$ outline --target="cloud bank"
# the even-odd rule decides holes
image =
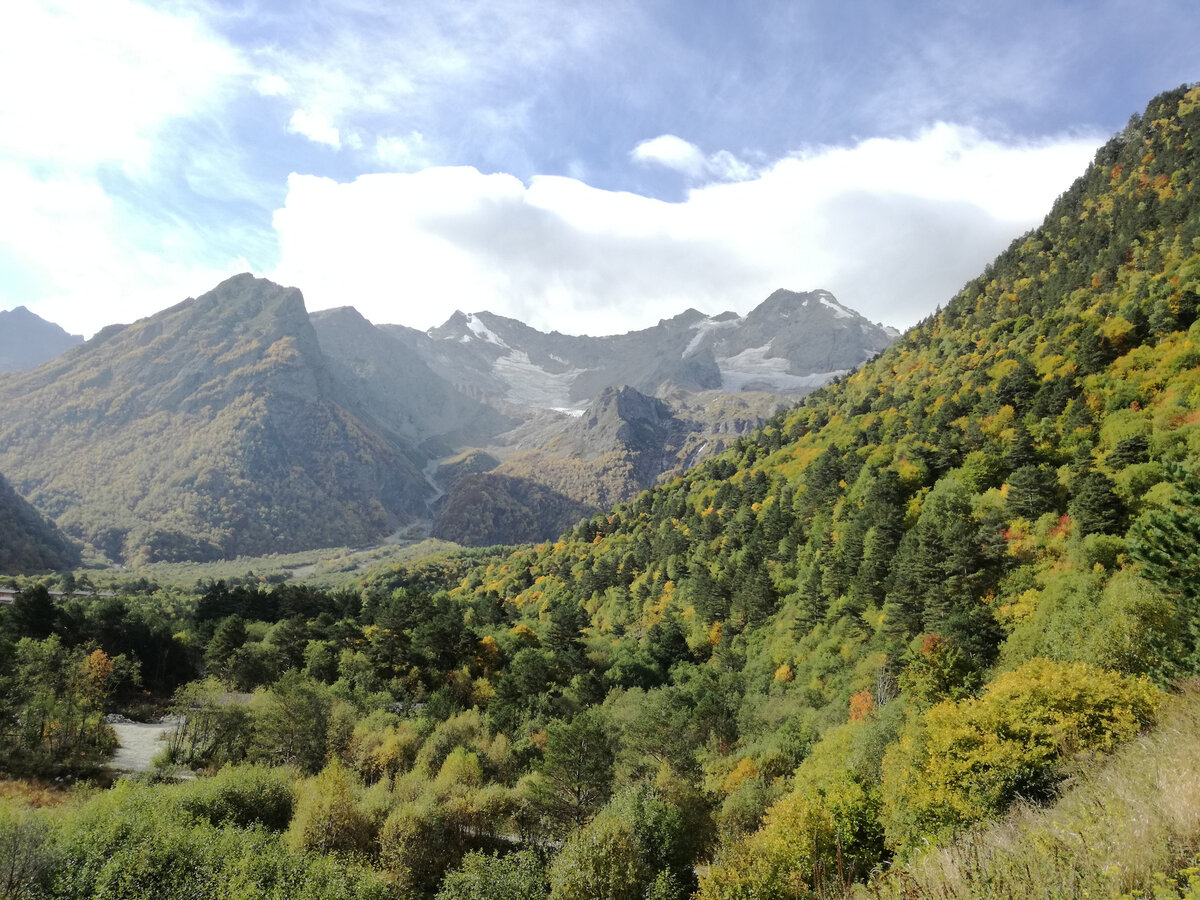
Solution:
[[[506,174],[484,174],[471,167],[434,167],[417,172],[363,175],[350,182],[292,174],[285,206],[273,217],[282,256],[271,277],[302,288],[311,309],[353,304],[371,320],[430,328],[457,310],[488,310],[521,319],[545,330],[599,334],[645,327],[692,306],[712,314],[730,308],[744,313],[779,286],[803,291],[823,287],[874,320],[904,327],[945,302],[1016,236],[1041,221],[1055,198],[1083,171],[1099,140],[1093,136],[1071,136],[1032,143],[1007,144],[988,139],[972,128],[942,123],[908,139],[870,139],[849,147],[811,148],[754,171],[730,168],[682,139],[666,136],[637,145],[632,155],[707,180],[678,203],[601,189],[562,176],[537,176],[525,182]]]

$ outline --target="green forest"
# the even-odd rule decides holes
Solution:
[[[79,588],[78,579],[19,579],[16,601],[0,611],[0,893],[0,897],[310,897],[781,900],[785,898],[1200,897],[1200,454],[1200,86],[1163,93],[1106,145],[1035,230],[1021,237],[957,295],[872,362],[778,415],[714,459],[541,545],[447,552],[375,568],[344,591],[230,578],[179,589],[140,579],[57,602],[48,587]],[[149,773],[98,786],[115,738],[104,713],[171,714],[178,724]]]

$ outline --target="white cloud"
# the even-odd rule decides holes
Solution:
[[[729,151],[723,150],[706,157],[698,146],[674,135],[666,134],[639,143],[630,154],[635,162],[660,165],[680,172],[695,180],[707,178],[722,181],[743,181],[753,178],[756,173],[753,167],[740,160]]]
[[[5,5],[0,41],[0,99],[0,193],[5,208],[0,218],[0,259],[4,266],[0,292],[6,303],[24,302],[38,313],[77,332],[90,333],[105,324],[146,315],[218,278],[225,270],[204,260],[203,242],[190,216],[179,208],[178,178],[201,177],[186,123],[203,122],[206,133],[219,128],[220,112],[247,71],[236,51],[215,35],[186,7],[166,11],[130,0],[13,0]],[[208,188],[241,177],[212,153],[203,159],[220,178],[202,177]]]
[[[178,245],[182,232],[174,227],[160,237],[165,247],[143,241],[139,226],[87,175],[68,175],[44,181],[13,164],[0,162],[0,193],[9,207],[22,210],[20,217],[0,215],[0,248],[26,271],[38,273],[38,295],[26,303],[34,312],[75,332],[89,335],[108,323],[132,321],[212,286],[225,276],[248,268],[244,260],[229,260],[227,266],[212,266],[196,260],[187,247]]]
[[[703,175],[707,166],[707,160],[698,146],[674,135],[665,134],[638,144],[631,153],[632,158],[637,162],[654,163],[696,177]]]
[[[210,17],[238,35],[252,16],[254,35],[244,38],[243,51],[260,76],[283,79],[295,109],[321,113],[327,127],[317,132],[328,138],[335,122],[344,146],[351,130],[359,134],[368,153],[374,149],[378,138],[391,139],[419,130],[448,157],[470,157],[482,147],[508,144],[533,98],[552,90],[561,79],[563,66],[588,67],[595,54],[612,52],[611,42],[641,21],[634,4],[621,0],[594,9],[529,0],[463,0],[450,6],[380,0],[338,0],[317,4],[253,4],[253,13],[209,0],[191,0],[207,5]]]
[[[290,93],[291,88],[287,81],[282,77],[278,75],[271,74],[260,77],[254,83],[255,89],[263,96],[285,96]]]
[[[598,189],[572,178],[539,176],[526,183],[505,174],[484,175],[472,168],[434,168],[413,173],[363,176],[349,183],[293,174],[286,204],[274,218],[283,255],[272,277],[302,287],[312,309],[352,304],[372,320],[427,327],[444,320],[454,309],[490,309],[547,329],[597,334],[644,327],[691,306],[713,313],[729,308],[745,311],[778,287],[829,290],[873,319],[906,326],[947,300],[1017,234],[1041,220],[1055,197],[1082,171],[1098,141],[1071,137],[1034,144],[1005,146],[970,129],[941,123],[912,139],[872,139],[848,148],[816,148],[779,161],[750,180],[699,186],[679,204]]]
[[[7,85],[0,93],[0,156],[35,161],[39,164],[88,165],[115,159],[129,171],[147,163],[155,140],[165,122],[208,101],[229,77],[240,71],[240,62],[224,43],[211,38],[195,18],[161,13],[128,0],[91,0],[87,3],[15,0],[5,4],[4,26],[0,31],[0,83]]]
[[[298,109],[292,114],[288,127],[288,132],[300,135],[316,143],[320,143],[336,148],[340,148],[341,142],[338,128],[332,125],[328,118],[321,113]]]
[[[739,159],[728,151],[722,150],[709,157],[707,161],[707,170],[716,179],[724,181],[743,181],[752,179],[757,173],[753,167]]]

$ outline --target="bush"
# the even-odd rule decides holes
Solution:
[[[506,855],[488,855],[478,852],[468,853],[460,867],[446,876],[435,900],[533,900],[546,896],[546,882],[544,870],[536,855],[530,851],[521,851]]]
[[[359,723],[354,730],[349,753],[360,776],[368,784],[403,774],[413,767],[421,742],[421,736],[411,723],[401,722],[379,729],[373,728],[369,717],[367,721]]]
[[[945,846],[930,850],[880,876],[855,896],[880,900],[930,900],[949,897],[1143,897],[1166,898],[1194,897],[1195,861],[1200,850],[1200,745],[1194,738],[1200,728],[1200,695],[1193,686],[1165,702],[1157,728],[1142,739],[1127,743],[1102,765],[1088,768],[1050,810],[1021,806],[998,822],[970,830]]]
[[[639,900],[651,893],[666,900],[675,900],[688,896],[694,883],[683,819],[678,808],[663,801],[653,789],[640,784],[619,794],[582,830],[571,837],[551,865],[549,874],[552,900],[572,900],[583,897],[610,900]]]
[[[381,865],[390,870],[400,890],[429,892],[435,887],[447,869],[457,863],[462,857],[465,849],[443,806],[436,798],[426,795],[416,801],[403,804],[393,809],[382,826],[379,837]]]
[[[783,899],[807,895],[810,890],[837,896],[855,876],[861,876],[884,857],[878,821],[877,771],[863,757],[863,747],[873,745],[880,729],[874,718],[841,725],[828,730],[796,772],[792,791],[768,809],[761,830],[725,845],[708,874],[701,880],[699,896],[705,900],[741,900],[745,898]]]
[[[57,862],[57,853],[50,840],[50,831],[41,815],[29,809],[10,802],[0,802],[0,897],[19,900],[44,896]]]
[[[365,854],[371,851],[374,843],[375,829],[370,819],[357,805],[354,785],[340,764],[333,763],[317,776],[300,784],[297,790],[296,811],[286,835],[287,843],[294,849],[325,853],[338,852]]]
[[[177,803],[182,810],[213,825],[228,825],[243,827],[259,824],[271,830],[280,831],[287,829],[292,818],[294,802],[294,775],[290,770],[254,765],[227,766],[213,777],[194,781],[181,786]]]
[[[1074,752],[1108,750],[1151,724],[1161,696],[1145,677],[1129,678],[1082,663],[1064,663],[1038,658],[997,677],[978,700],[943,701],[913,720],[884,758],[883,819],[888,845],[902,854],[928,839],[943,838],[957,828],[1004,813],[1017,797],[1037,802],[1050,799],[1064,775],[1064,763]]]

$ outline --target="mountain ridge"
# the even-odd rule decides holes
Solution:
[[[243,275],[226,280],[214,290],[135,323],[102,332],[74,353],[27,373],[13,373],[0,380],[0,461],[34,504],[113,559],[200,559],[354,540],[367,543],[401,521],[421,515],[429,488],[405,449],[388,441],[336,403],[336,383],[327,369],[299,291]]]
[[[71,335],[58,325],[45,320],[23,305],[10,310],[0,310],[0,372],[31,369],[83,343],[83,336]]]
[[[674,386],[694,391],[720,389],[733,392],[752,389],[794,394],[808,391],[854,368],[890,344],[896,334],[838,303],[828,291],[796,292],[779,289],[743,317],[728,311],[710,317],[691,308],[650,328],[602,337],[541,332],[519,321],[485,311],[468,314],[456,311],[446,322],[424,333],[433,343],[422,343],[413,329],[385,325],[381,328],[403,332],[406,343],[449,378],[464,369],[480,373],[479,381],[494,397],[523,405],[578,410],[605,388],[625,384],[651,396]],[[531,376],[541,380],[537,388],[530,384]],[[795,315],[796,323],[783,321]]]
[[[664,475],[723,447],[730,421],[740,434],[772,413],[787,395],[698,392],[725,379],[731,363],[762,376],[738,389],[827,376],[791,374],[802,346],[781,340],[786,324],[770,307],[746,317],[685,312],[650,329],[609,338],[546,334],[502,315],[457,313],[427,334],[400,326],[375,326],[351,307],[308,313],[300,290],[242,274],[135,323],[108,326],[75,350],[33,369],[0,377],[0,465],[29,499],[67,531],[112,560],[176,560],[373,543],[404,525],[423,521],[445,536],[450,522],[482,523],[488,511],[471,506],[506,498],[512,533],[470,526],[492,542],[550,536],[588,512],[629,497]],[[864,345],[836,349],[847,366],[889,340],[882,332],[822,294],[775,293],[772,306],[810,302],[832,329],[868,336]],[[437,484],[437,461],[476,451],[475,460],[496,459],[495,474],[473,472],[474,481]],[[582,429],[576,417],[603,396],[610,404],[591,427]],[[759,358],[747,369],[744,349],[760,339]],[[659,409],[657,423],[648,427],[643,412]],[[735,339],[742,322],[750,322],[748,335]],[[664,395],[626,385],[629,380]]]

